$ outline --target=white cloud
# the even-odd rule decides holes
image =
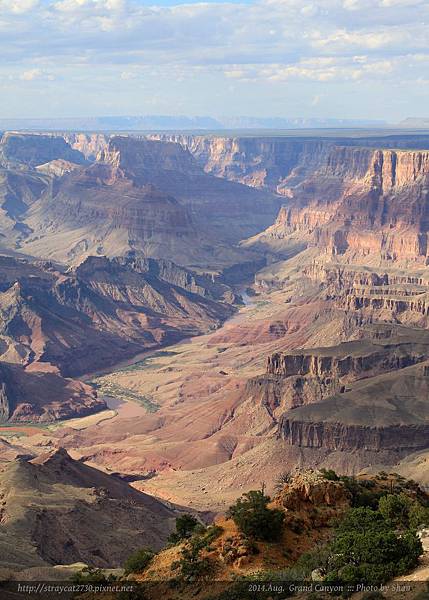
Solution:
[[[307,99],[324,97],[324,87],[329,84],[353,85],[357,82],[386,82],[396,86],[398,81],[418,82],[421,89],[429,78],[429,54],[428,43],[429,3],[425,0],[255,0],[251,3],[207,2],[169,6],[144,4],[139,0],[0,0],[0,50],[2,58],[0,74],[22,83],[59,77],[70,80],[97,99],[101,87],[108,88],[120,79],[122,86],[136,87],[132,80],[138,78],[138,85],[144,86],[145,78],[156,86],[157,70],[161,81],[183,83],[210,77],[233,80],[238,88],[242,82],[267,82],[280,87],[291,81],[315,84]]]
[[[31,10],[36,8],[38,4],[38,0],[0,0],[0,11],[10,12],[11,13],[18,14],[25,13]]]
[[[43,70],[38,68],[34,68],[23,72],[19,77],[20,80],[24,81],[47,80],[52,81],[56,78],[54,75]]]
[[[137,79],[137,74],[134,72],[127,71],[123,71],[120,76],[122,80],[126,81],[127,80]]]

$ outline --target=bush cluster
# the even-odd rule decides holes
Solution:
[[[418,559],[422,552],[421,542],[413,531],[408,529],[398,532],[393,524],[385,519],[381,511],[365,507],[351,509],[338,527],[333,541],[330,546],[331,555],[329,568],[326,579],[331,582],[378,584],[384,583],[395,576],[403,574],[418,565]]]
[[[186,513],[176,518],[175,525],[176,523],[176,531],[170,534],[168,541],[170,544],[175,545],[186,539],[190,538],[192,535],[200,530],[203,531],[205,530],[204,526],[191,514]]]
[[[149,549],[143,548],[138,550],[128,557],[124,564],[125,575],[132,573],[139,573],[145,570],[155,555],[155,553]]]
[[[282,532],[284,517],[284,512],[278,509],[271,509],[267,506],[270,501],[269,497],[265,495],[263,491],[254,490],[244,494],[236,503],[229,508],[228,515],[232,519],[239,529],[245,536],[258,540],[271,542],[276,541],[280,538]]]

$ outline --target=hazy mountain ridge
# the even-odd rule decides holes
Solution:
[[[286,129],[338,127],[359,127],[382,126],[386,125],[386,121],[380,120],[360,119],[308,118],[254,117],[244,116],[215,118],[208,116],[190,116],[148,115],[146,116],[113,116],[78,118],[0,119],[0,129],[38,130],[43,131],[47,130],[114,131],[147,130],[217,130],[238,128],[239,129]]]

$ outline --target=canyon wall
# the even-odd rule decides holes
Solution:
[[[283,180],[277,191],[288,197],[274,225],[255,239],[256,243],[274,244],[283,239],[286,245],[293,239],[303,239],[307,244],[317,246],[331,256],[345,256],[349,262],[364,260],[404,263],[408,261],[425,266],[428,256],[429,200],[429,151],[409,151],[375,150],[365,148],[333,147],[325,154],[319,155],[317,165],[308,162]]]
[[[318,403],[306,405],[287,411],[279,418],[278,435],[289,444],[299,446],[313,448],[322,448],[332,451],[372,451],[411,452],[429,447],[429,407],[427,403],[429,388],[429,371],[427,363],[394,369],[377,376],[351,383],[342,393],[336,392]]]
[[[261,189],[266,189],[284,197],[284,204],[274,225],[254,240],[258,244],[278,249],[280,239],[287,245],[293,237],[318,246],[333,255],[359,255],[365,257],[374,253],[386,261],[398,261],[411,260],[424,265],[428,256],[429,198],[429,153],[425,138],[421,140],[422,150],[400,149],[407,143],[402,139],[356,139],[272,137],[246,137],[236,138],[209,136],[159,135],[150,137],[177,142],[188,150],[208,173]],[[418,138],[414,147],[420,147]]]
[[[409,453],[418,451],[428,447],[429,431],[429,425],[397,425],[385,427],[377,427],[349,425],[341,423],[309,422],[290,419],[283,417],[280,422],[279,427],[280,437],[285,440],[291,445],[312,448],[316,448],[334,451],[371,451],[376,452],[385,451],[404,456]]]

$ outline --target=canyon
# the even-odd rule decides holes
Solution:
[[[0,141],[0,245],[0,416],[5,429],[11,428],[0,451],[6,466],[24,451],[35,457],[47,452],[112,479],[118,473],[130,480],[133,491],[196,510],[221,512],[244,491],[265,486],[271,491],[280,472],[326,467],[351,475],[377,468],[392,469],[427,484],[429,441],[429,136],[423,135],[332,137],[233,137],[172,134],[118,135],[76,133],[31,135],[6,133]],[[12,426],[37,424],[36,431],[14,437]]]

